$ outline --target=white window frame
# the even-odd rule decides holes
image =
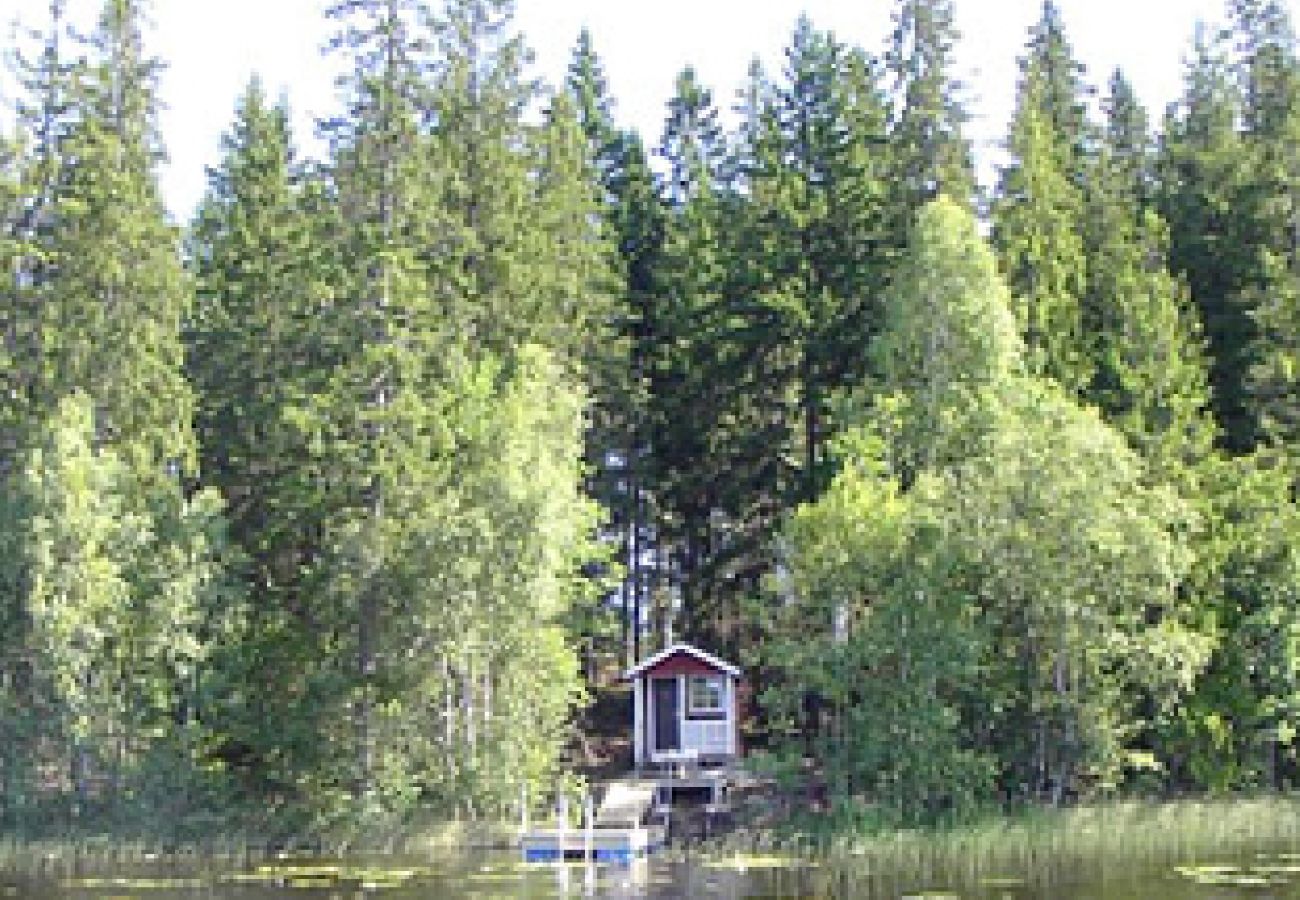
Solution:
[[[686,687],[687,699],[685,712],[688,716],[699,715],[709,717],[725,717],[727,713],[727,678],[722,675],[689,675],[687,679]],[[696,705],[695,685],[697,681],[716,686],[716,705],[712,706]]]

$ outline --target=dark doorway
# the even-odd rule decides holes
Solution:
[[[673,678],[652,679],[655,725],[654,750],[659,751],[674,751],[680,749],[680,727],[678,709],[679,696],[677,679]]]

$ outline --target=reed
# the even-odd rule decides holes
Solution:
[[[1041,886],[1081,877],[1106,880],[1108,873],[1228,862],[1265,851],[1280,853],[1300,848],[1300,798],[1275,796],[1254,798],[1190,800],[1159,803],[1134,801],[1114,802],[1063,809],[1039,809],[1008,817],[992,818],[961,827],[932,831],[830,828],[815,822],[777,832],[737,832],[710,845],[707,852],[715,859],[734,859],[743,868],[746,859],[788,859],[793,869],[799,861],[814,865],[816,886],[829,893],[850,886],[872,885],[882,890],[923,885],[995,885],[999,883]]]

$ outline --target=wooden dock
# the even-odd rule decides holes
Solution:
[[[637,779],[619,779],[607,785],[599,810],[594,812],[588,804],[581,822],[570,828],[566,809],[560,809],[555,827],[525,829],[519,838],[526,862],[555,862],[567,859],[582,859],[601,862],[629,862],[650,852],[663,843],[666,833],[664,828],[649,822],[655,799],[655,784]]]
[[[647,855],[663,845],[666,833],[662,826],[649,826],[641,828],[534,829],[520,837],[525,863],[549,863],[571,860],[625,864]]]
[[[712,767],[695,764],[678,764],[638,773],[637,777],[645,783],[654,785],[657,811],[665,815],[669,813],[679,792],[706,792],[708,796],[708,806],[711,811],[723,811],[727,808],[729,791],[737,780],[737,771],[731,767]]]
[[[588,802],[580,819],[570,825],[567,807],[562,805],[557,811],[556,821],[543,827],[522,826],[519,841],[525,862],[547,863],[573,859],[600,862],[629,863],[652,852],[667,841],[675,792],[685,790],[708,791],[706,811],[710,815],[727,811],[727,792],[735,774],[732,770],[692,767],[649,773],[641,773],[608,782],[598,811]]]

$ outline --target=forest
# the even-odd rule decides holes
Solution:
[[[312,833],[398,822],[506,816],[522,795],[543,796],[572,765],[599,671],[645,658],[671,632],[743,664],[751,691],[745,742],[771,771],[823,779],[831,812],[920,826],[1025,805],[1295,788],[1300,777],[1300,55],[1284,1],[1233,0],[1186,50],[1183,95],[1165,111],[1146,111],[1122,71],[1098,78],[1077,62],[1056,0],[1024,38],[1014,111],[996,184],[979,185],[955,54],[954,0],[894,0],[893,31],[858,44],[799,20],[777,71],[752,66],[730,119],[691,67],[678,75],[660,136],[620,127],[593,35],[582,33],[555,90],[540,82],[507,0],[331,0],[332,54],[345,72],[319,160],[302,154],[287,109],[254,80],[239,101],[194,220],[171,223],[159,191],[158,59],[149,48],[148,0],[105,0],[94,28],[74,28],[60,0],[32,12],[29,51],[13,53],[16,119],[0,138],[0,688],[0,830],[28,835],[95,826]]]

